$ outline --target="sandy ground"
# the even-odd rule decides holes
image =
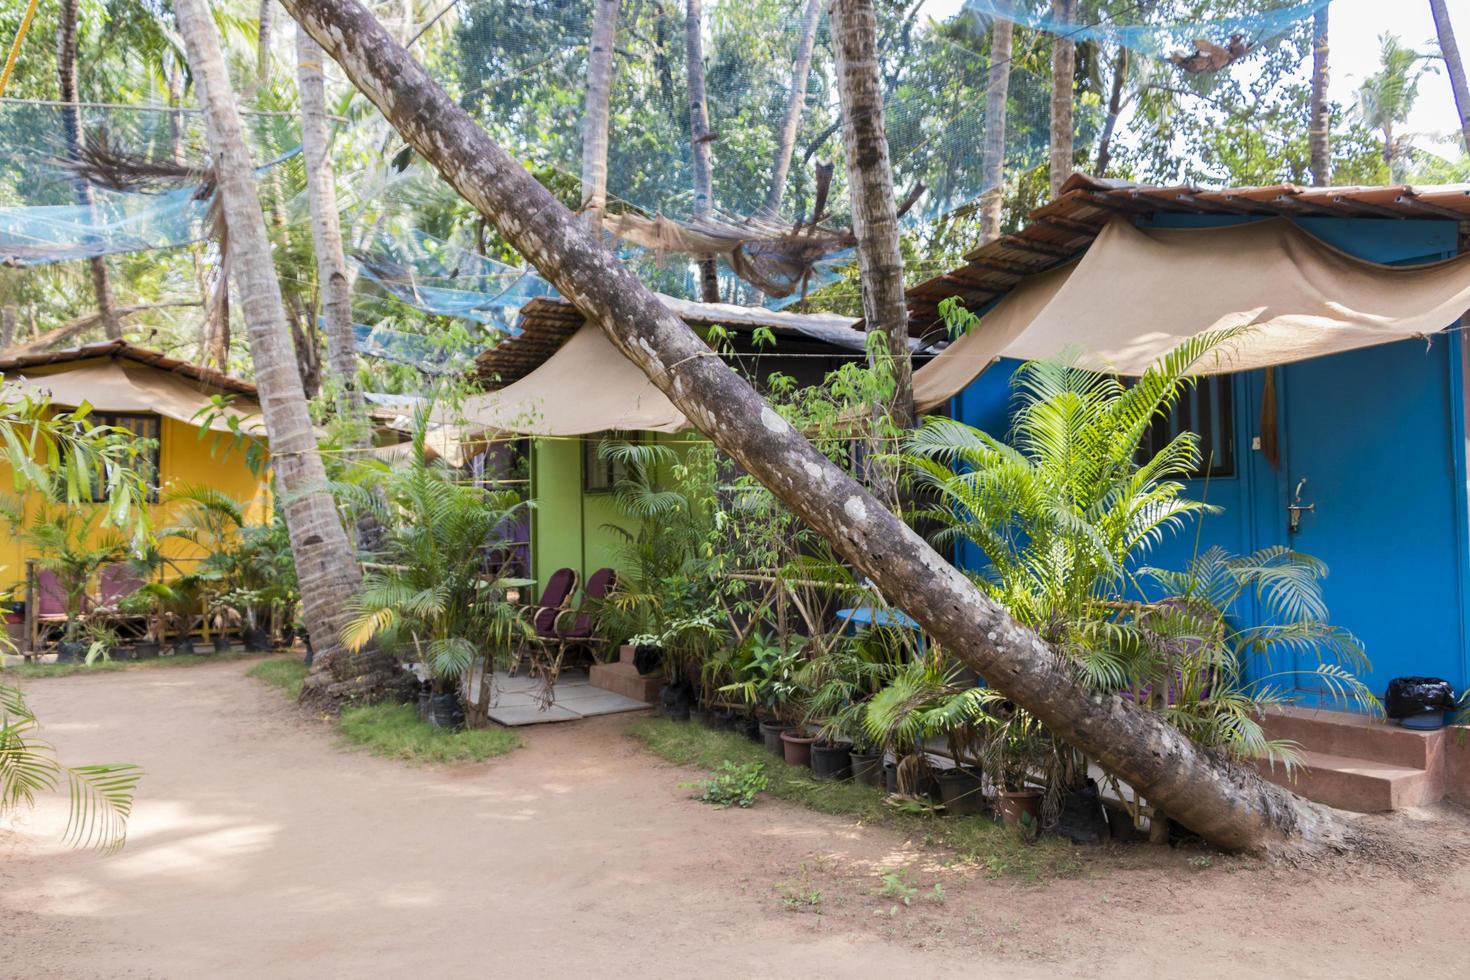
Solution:
[[[1442,848],[1406,873],[1361,865],[1290,869],[1218,855],[1136,846],[1089,852],[1081,876],[1039,885],[993,878],[887,833],[766,800],[747,811],[721,811],[687,800],[691,772],[663,766],[622,735],[628,716],[522,731],[528,747],[484,765],[422,770],[340,749],[323,725],[301,717],[274,691],[244,676],[247,663],[30,681],[26,686],[48,734],[70,761],[135,761],[147,767],[126,850],[113,858],[67,851],[56,843],[65,814],[58,799],[0,831],[0,977],[48,977],[801,977],[985,976],[1394,977],[1461,967],[1470,948],[1470,868],[1464,812],[1444,809],[1397,818],[1399,825]],[[908,908],[879,893],[881,872],[899,868],[920,894]],[[818,892],[820,904],[785,900]],[[945,899],[926,898],[938,882]]]

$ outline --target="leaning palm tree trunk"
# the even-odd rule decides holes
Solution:
[[[1074,112],[1075,44],[1069,32],[1075,13],[1076,0],[1053,0],[1052,11],[1060,32],[1052,40],[1052,84],[1050,130],[1050,188],[1053,199],[1060,195],[1062,186],[1073,171],[1074,145]]]
[[[686,56],[690,119],[691,156],[693,171],[693,215],[695,219],[707,217],[713,207],[712,168],[709,143],[715,138],[710,130],[705,90],[702,38],[702,0],[687,0],[686,39]],[[711,255],[698,256],[701,286],[701,298],[706,302],[711,303],[720,301],[716,259]]]
[[[345,696],[354,692],[373,693],[390,679],[387,666],[375,655],[349,656],[339,637],[350,616],[346,605],[360,586],[361,574],[328,488],[284,316],[284,304],[273,264],[252,163],[212,19],[203,0],[176,0],[175,10],[204,115],[221,208],[230,239],[232,273],[239,292],[273,464],[300,585],[305,624],[320,650],[303,696]]]
[[[581,183],[581,205],[592,227],[600,230],[607,197],[607,166],[611,88],[614,68],[614,49],[620,0],[596,0],[592,32],[589,47],[583,131]]]
[[[791,75],[786,108],[778,135],[778,142],[771,180],[764,206],[765,213],[772,217],[779,215],[797,135],[805,104],[813,50],[821,12],[821,0],[807,0],[805,16]]]
[[[77,55],[77,0],[61,0],[59,14],[57,58],[60,99],[62,103],[62,125],[67,154],[72,159],[78,158],[81,138],[81,118],[78,104]],[[121,339],[121,323],[114,314],[115,302],[108,268],[104,257],[95,256],[88,260],[94,292],[104,332],[108,339]],[[74,193],[78,205],[89,208],[94,204],[91,188],[86,179],[79,176],[74,179]]]
[[[282,0],[289,12],[312,33],[402,135],[543,274],[722,450],[768,487],[895,603],[924,626],[938,644],[971,667],[1069,743],[1089,754],[1192,830],[1227,849],[1298,850],[1351,842],[1348,826],[1339,816],[1265,782],[1254,769],[1228,765],[1146,710],[1116,696],[1090,691],[1079,682],[1068,660],[1015,620],[772,409],[748,382],[710,354],[709,348],[523,167],[488,136],[383,29],[366,9],[352,0]]]
[[[354,384],[358,367],[353,332],[350,280],[344,252],[329,151],[329,133],[322,62],[325,55],[310,35],[298,27],[296,34],[297,77],[301,110],[302,146],[305,163],[307,193],[323,318],[329,372],[345,396],[345,402],[354,415],[360,413],[363,401]]]
[[[1328,103],[1329,61],[1329,8],[1324,6],[1315,12],[1313,27],[1313,68],[1310,99],[1310,124],[1309,141],[1313,186],[1327,186],[1331,183],[1330,118]]]
[[[853,229],[858,245],[864,315],[868,332],[881,334],[893,368],[894,394],[888,412],[896,423],[908,429],[914,420],[908,325],[896,205],[883,113],[883,94],[876,49],[876,14],[872,0],[831,0],[829,11],[843,119],[844,146]]]
[[[1445,0],[1429,0],[1436,28],[1441,54],[1446,65],[1462,127],[1462,134],[1466,150],[1470,153],[1470,87]]]
[[[1014,24],[1006,19],[997,17],[992,26],[982,164],[981,228],[981,245],[1000,236],[1002,208],[1004,196],[1004,157]]]

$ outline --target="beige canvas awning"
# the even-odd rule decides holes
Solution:
[[[508,432],[529,435],[560,436],[581,435],[613,430],[673,432],[689,426],[684,416],[631,361],[615,348],[596,325],[584,324],[547,360],[523,378],[499,390],[468,398],[460,409],[467,433]]]
[[[214,391],[188,379],[168,372],[121,359],[106,358],[79,362],[62,370],[51,369],[33,374],[14,372],[4,382],[34,397],[47,397],[57,406],[73,408],[86,404],[99,412],[152,413],[196,426],[200,425],[199,413],[210,406]],[[235,416],[243,430],[264,433],[259,406],[252,400],[237,395],[223,414],[214,416],[209,427],[215,431],[229,432],[226,416]]]
[[[1430,334],[1453,324],[1470,306],[1470,255],[1414,267],[1385,266],[1355,258],[1320,241],[1283,218],[1210,229],[1139,229],[1126,219],[1114,219],[1078,261],[1026,279],[991,310],[971,332],[914,373],[915,398],[920,411],[934,410],[1000,358],[1045,359],[1072,352],[1083,366],[1135,376],[1187,338],[1212,329],[1252,324],[1248,332],[1196,369],[1201,374],[1249,370]]]

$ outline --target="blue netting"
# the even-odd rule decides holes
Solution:
[[[986,18],[1001,18],[1049,33],[1128,48],[1161,56],[1188,47],[1198,38],[1222,44],[1235,34],[1242,35],[1247,42],[1256,43],[1279,37],[1330,5],[1333,0],[1313,0],[1266,9],[1256,2],[1243,3],[1241,10],[1204,20],[1155,14],[1156,22],[1132,23],[1115,23],[1109,18],[1093,22],[1062,23],[1051,15],[1049,4],[1038,9],[1015,0],[965,0],[965,8]],[[1151,5],[1137,3],[1135,15]]]
[[[373,326],[356,322],[353,326],[355,345],[359,353],[366,356],[412,366],[425,373],[437,375],[460,375],[473,364],[475,356],[487,347],[489,342],[469,343],[448,348],[430,336],[395,330],[383,324]]]

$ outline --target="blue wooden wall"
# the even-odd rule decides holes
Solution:
[[[1364,643],[1373,668],[1363,679],[1381,695],[1389,678],[1409,673],[1443,676],[1462,689],[1470,683],[1470,658],[1466,634],[1470,563],[1466,526],[1467,509],[1461,336],[1451,331],[1425,341],[1406,341],[1285,366],[1277,371],[1277,429],[1283,449],[1280,467],[1272,467],[1251,442],[1260,432],[1264,371],[1233,375],[1234,475],[1190,482],[1189,493],[1224,508],[1157,549],[1148,563],[1180,568],[1198,551],[1217,544],[1236,554],[1279,543],[1323,558],[1330,571],[1324,587],[1333,621],[1353,631]],[[1321,218],[1301,220],[1303,229],[1349,253],[1377,262],[1405,264],[1435,260],[1456,253],[1457,229],[1453,222]],[[1008,430],[1012,362],[1001,361],[954,398],[953,416],[994,433]],[[1303,477],[1302,502],[1315,504],[1295,535],[1288,532],[1286,508],[1292,491]],[[1159,216],[1158,226],[1204,226],[1249,220],[1203,216]],[[1262,677],[1302,666],[1280,661],[1249,664],[1252,675]],[[984,558],[967,545],[955,557],[965,567],[980,568]],[[1299,676],[1286,684],[1300,687],[1306,701],[1321,701],[1313,685]],[[1253,605],[1236,612],[1247,621],[1257,615]]]

